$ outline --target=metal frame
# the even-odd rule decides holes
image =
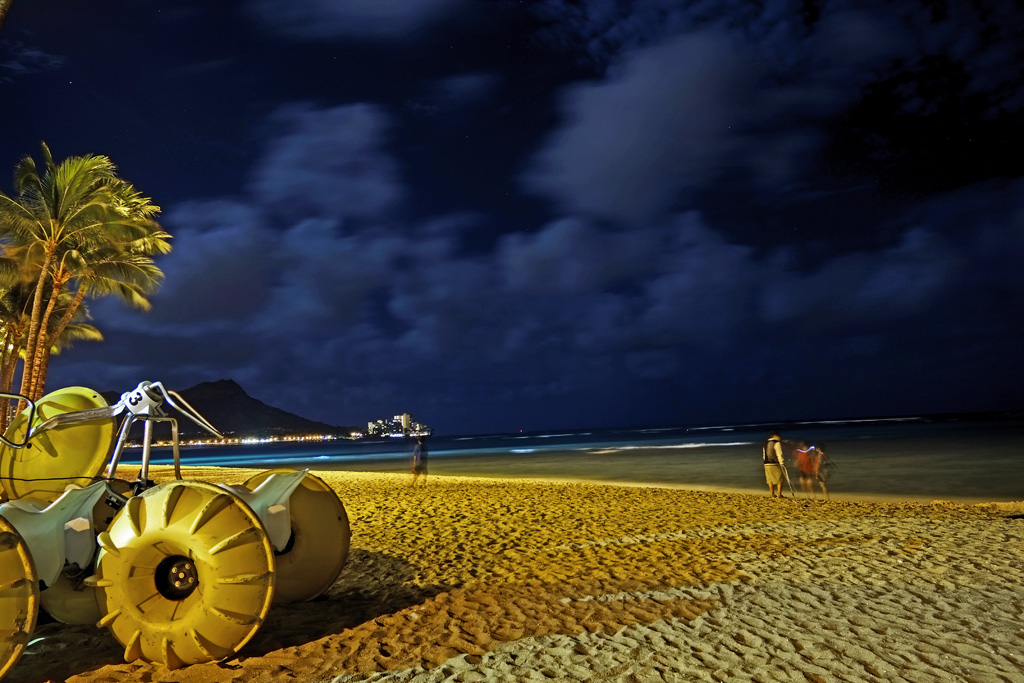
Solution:
[[[134,389],[123,394],[118,402],[110,406],[59,414],[28,430],[23,444],[15,444],[4,438],[4,442],[16,448],[24,447],[32,437],[56,427],[107,418],[113,418],[127,411],[119,430],[115,444],[106,468],[106,480],[113,480],[132,426],[138,421],[144,422],[143,449],[142,462],[136,488],[140,489],[151,485],[148,478],[152,441],[152,423],[157,422],[170,422],[172,432],[172,447],[175,477],[181,480],[180,465],[179,431],[176,418],[169,416],[163,408],[164,404],[171,406],[195,424],[218,438],[223,438],[222,434],[217,430],[177,393],[166,389],[161,382],[143,381]],[[29,423],[34,419],[35,404],[25,397],[15,394],[7,397],[22,399],[29,403],[31,409]]]

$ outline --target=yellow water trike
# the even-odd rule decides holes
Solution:
[[[254,636],[274,603],[310,600],[325,592],[337,578],[348,557],[350,530],[343,503],[324,481],[304,470],[270,469],[234,486],[181,479],[178,420],[167,412],[168,407],[219,439],[222,435],[179,395],[157,382],[142,382],[111,406],[99,393],[84,387],[66,387],[34,401],[18,394],[0,394],[0,398],[23,405],[0,441],[0,678],[16,663],[29,642],[41,608],[57,621],[106,627],[123,646],[125,661],[145,660],[172,668],[230,658]],[[175,480],[157,484],[148,479],[155,423],[170,424]],[[134,482],[116,477],[134,423],[143,424],[141,466]]]

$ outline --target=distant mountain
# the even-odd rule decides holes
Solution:
[[[307,419],[276,407],[270,406],[250,396],[233,380],[224,379],[216,381],[201,383],[178,393],[213,426],[223,434],[235,436],[283,436],[288,435],[349,433],[351,428],[335,426]],[[209,434],[168,406],[166,412],[178,420],[180,433],[183,437]],[[103,392],[104,397],[111,405],[120,399],[121,393]],[[157,434],[169,433],[169,428],[157,426]],[[136,425],[132,432],[133,438],[140,426]]]

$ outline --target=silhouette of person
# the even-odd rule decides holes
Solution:
[[[829,500],[829,492],[826,485],[826,481],[834,469],[834,465],[828,466],[830,460],[826,453],[824,444],[820,443],[811,447],[810,453],[813,459],[813,479],[820,485],[825,501]],[[813,481],[810,485],[813,492]]]
[[[814,482],[816,475],[816,452],[814,447],[809,445],[802,440],[794,451],[794,458],[798,469],[800,485],[803,492],[808,496],[814,495]]]
[[[421,435],[416,437],[416,443],[413,448],[412,457],[412,473],[413,475],[412,486],[416,485],[418,479],[422,474],[422,486],[426,485],[428,469],[428,450],[424,436]]]

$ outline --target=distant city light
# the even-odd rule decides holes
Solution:
[[[254,445],[272,443],[328,441],[339,439],[350,439],[361,438],[362,434],[358,432],[353,432],[347,436],[340,436],[333,434],[316,434],[258,437],[226,437],[222,439],[200,438],[179,440],[179,446],[186,446]],[[152,447],[170,447],[174,445],[171,439],[152,441]],[[138,443],[129,443],[126,447],[137,448],[143,445]]]
[[[357,440],[368,436],[379,437],[410,437],[431,435],[433,431],[431,427],[414,421],[409,413],[404,413],[387,420],[383,419],[368,423],[368,428],[365,433],[357,430],[350,432],[346,435],[330,434],[318,434],[267,436],[240,436],[215,439],[207,437],[179,440],[179,446],[211,446],[256,445],[272,443],[288,443],[329,441],[341,439]],[[172,447],[174,442],[170,439],[152,441],[152,447]],[[125,447],[138,448],[142,447],[141,443],[129,442]]]

